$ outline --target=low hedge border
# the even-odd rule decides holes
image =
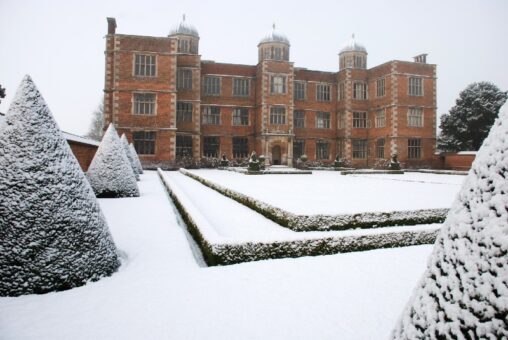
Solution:
[[[429,173],[432,174],[452,175],[467,175],[469,171],[453,170],[448,170],[430,169],[404,169],[404,171],[409,172]]]
[[[210,181],[190,172],[185,169],[180,169],[180,172],[210,188],[252,209],[278,224],[294,231],[302,232],[307,231],[315,231],[344,230],[360,228],[364,229],[394,226],[442,223],[445,219],[449,209],[425,209],[410,211],[378,212],[369,212],[354,214],[326,215],[297,215],[286,211],[217,184]]]
[[[158,168],[158,173],[163,186],[181,215],[190,233],[201,249],[206,263],[210,266],[238,264],[238,263],[269,259],[292,258],[307,256],[329,255],[340,253],[369,250],[383,248],[391,248],[434,243],[438,232],[440,228],[420,230],[391,232],[363,235],[353,235],[295,240],[266,242],[250,242],[230,243],[226,242],[216,243],[210,242],[201,231],[198,224],[194,221],[192,217],[165,179],[162,170]]]
[[[288,171],[269,170],[269,169],[265,170],[255,171],[250,171],[246,168],[228,167],[230,168],[223,168],[226,170],[230,171],[244,174],[249,175],[257,175],[272,174],[276,175],[280,174],[299,175],[308,174],[312,174],[312,171],[308,170]]]
[[[363,170],[359,169],[361,170],[355,170],[341,171],[341,174],[344,175],[364,174],[370,175],[371,174],[375,175],[376,174],[404,174],[404,170],[368,170],[370,169]]]

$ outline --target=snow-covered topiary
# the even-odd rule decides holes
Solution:
[[[425,273],[416,289],[393,334],[393,339],[508,339],[508,130],[508,112],[504,112],[495,123],[479,151],[468,175],[448,215],[441,232],[437,239]]]
[[[91,185],[98,197],[116,198],[117,197],[139,197],[139,191],[131,164],[125,152],[120,139],[114,126],[110,124],[105,134],[89,167],[87,174]]]
[[[16,296],[25,294],[42,293],[72,288],[111,274],[120,266],[114,244],[94,193],[41,95],[29,76],[25,76],[6,115],[6,120],[0,127],[0,296]]]
[[[142,165],[139,158],[134,146],[131,142],[129,145],[129,147],[130,151],[135,163],[138,173],[139,174],[143,174],[143,170]]]
[[[137,181],[139,181],[139,174],[136,162],[131,152],[127,138],[123,133],[120,139],[122,146],[132,168],[134,174]]]

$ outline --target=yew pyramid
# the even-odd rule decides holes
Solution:
[[[29,76],[25,76],[18,89],[4,120],[0,127],[0,296],[13,296],[62,290],[75,287],[111,274],[119,267],[119,261],[111,235],[94,193],[40,93]]]

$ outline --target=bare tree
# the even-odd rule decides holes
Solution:
[[[104,106],[103,102],[101,102],[93,113],[92,120],[90,124],[89,130],[86,136],[90,138],[95,140],[100,141],[104,133]]]

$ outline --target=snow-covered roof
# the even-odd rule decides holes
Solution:
[[[477,151],[461,151],[456,154],[460,155],[476,155],[477,153]]]
[[[367,52],[366,48],[355,40],[355,35],[353,34],[351,38],[348,42],[344,44],[340,52],[340,53],[349,52],[362,52],[367,53]]]
[[[84,137],[73,134],[66,132],[62,131],[62,133],[67,141],[72,141],[84,144],[99,146],[100,142]]]
[[[183,15],[183,18],[179,25],[171,29],[168,36],[179,35],[188,35],[193,36],[199,38],[199,34],[196,28],[185,21],[185,15]]]
[[[283,43],[289,45],[290,45],[289,39],[282,33],[277,31],[276,32],[275,25],[276,24],[274,24],[271,32],[267,34],[264,38],[260,40],[259,44],[266,43],[272,43],[274,42],[279,43]]]

